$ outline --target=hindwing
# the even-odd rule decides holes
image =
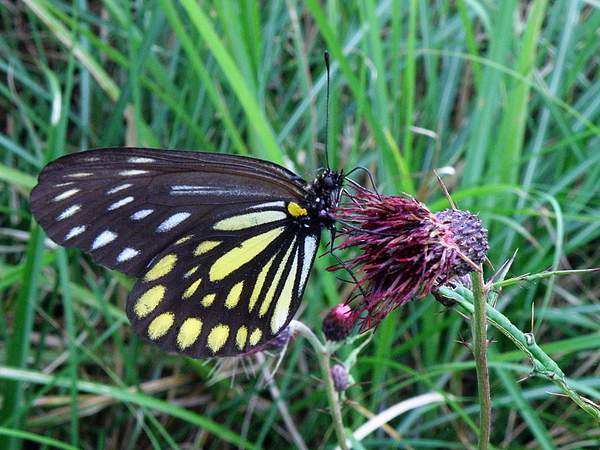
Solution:
[[[244,353],[269,341],[285,328],[297,310],[317,248],[320,230],[317,224],[302,223],[304,218],[289,213],[299,206],[289,202],[273,202],[247,209],[203,228],[202,235],[190,234],[179,239],[156,257],[134,287],[128,298],[127,313],[136,331],[165,349],[196,357],[223,356]]]

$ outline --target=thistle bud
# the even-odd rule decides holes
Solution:
[[[272,339],[267,342],[262,346],[260,347],[261,351],[278,351],[282,349],[287,345],[291,338],[292,332],[291,334],[290,326],[285,327],[279,334]]]
[[[348,374],[345,368],[341,364],[337,364],[331,367],[331,374],[335,389],[338,392],[342,392],[346,390],[349,385],[348,378]]]
[[[239,356],[248,356],[260,352],[266,351],[277,352],[285,348],[292,336],[291,328],[289,325],[285,328],[276,336],[262,345],[253,349],[248,352]]]
[[[351,307],[342,303],[331,309],[324,319],[322,325],[322,330],[326,339],[330,341],[344,341],[350,334],[354,324],[354,320]]]

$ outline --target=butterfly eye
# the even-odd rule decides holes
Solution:
[[[44,167],[29,200],[35,218],[54,241],[66,247],[76,247],[90,253],[96,262],[139,279],[127,299],[127,313],[136,333],[166,350],[198,358],[244,354],[265,344],[284,330],[297,311],[317,250],[322,226],[329,224],[324,212],[337,204],[343,178],[331,169],[310,184],[279,165],[249,157],[210,153],[132,148],[113,148],[87,151],[62,157]]]

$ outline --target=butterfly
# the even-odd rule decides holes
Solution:
[[[30,197],[31,210],[35,218],[53,241],[67,248],[76,247],[90,253],[95,262],[138,279],[127,299],[126,313],[136,333],[164,350],[198,358],[244,354],[263,345],[284,330],[298,309],[318,247],[322,226],[334,230],[335,224],[330,211],[338,205],[344,180],[343,174],[326,167],[310,184],[283,167],[267,161],[245,156],[187,151],[138,148],[104,148],[76,153],[58,158],[43,169]]]

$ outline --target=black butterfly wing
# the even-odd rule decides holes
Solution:
[[[253,158],[232,155],[166,150],[120,148],[94,150],[65,156],[49,164],[42,172],[30,198],[32,213],[54,241],[67,247],[77,247],[89,252],[97,263],[140,278],[128,299],[128,315],[137,333],[165,349],[197,357],[220,356],[243,353],[275,337],[289,322],[297,309],[317,248],[320,231],[320,219],[309,214],[303,203],[307,193],[306,183],[281,166]]]
[[[297,200],[303,198],[305,182],[281,166],[254,158],[232,155],[182,151],[133,148],[109,148],[76,153],[62,157],[48,164],[42,171],[30,197],[30,206],[34,216],[52,240],[68,248],[76,247],[90,253],[96,263],[136,277],[141,275],[152,258],[170,243],[187,233],[206,218],[218,219],[244,207],[277,199]]]

